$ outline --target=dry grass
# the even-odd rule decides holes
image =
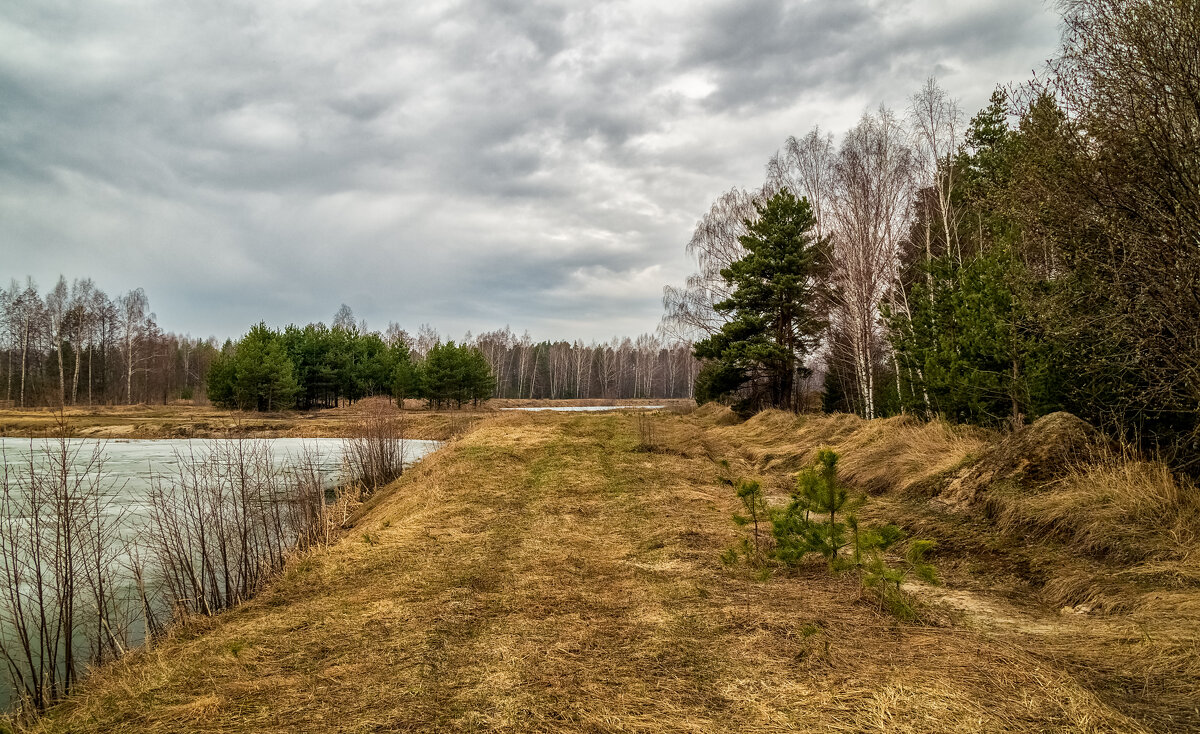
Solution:
[[[1018,489],[1007,487],[991,490],[988,500],[989,511],[1004,528],[1034,528],[1057,534],[1078,550],[1119,561],[1138,562],[1150,560],[1186,562],[1200,551],[1200,493],[1192,483],[1175,478],[1164,464],[1114,456],[1103,462],[1072,467],[1062,478],[1040,487]]]
[[[1066,556],[1060,563],[1048,562],[1041,597],[1074,613],[1101,614],[1123,626],[1119,633],[1105,635],[1085,626],[1046,642],[1051,654],[1070,663],[1121,706],[1140,713],[1160,731],[1200,729],[1196,692],[1200,686],[1200,538],[1200,498],[1194,485],[1175,476],[1162,464],[1113,455],[1094,464],[1071,467],[1062,477],[1045,485],[1032,487],[995,486],[989,493],[984,505],[1000,527],[1011,533],[1024,532],[1046,538],[1046,546]],[[1126,644],[1113,644],[1124,637]]]
[[[695,408],[695,402],[690,399],[668,398],[586,398],[564,399],[526,399],[496,398],[488,401],[486,405],[488,409],[497,410],[513,407],[568,407],[625,405],[632,406],[661,405],[666,409],[688,411]]]
[[[850,414],[814,415],[797,415],[769,409],[741,424],[728,427],[723,433],[744,447],[742,457],[758,472],[794,472],[814,462],[817,450],[825,445],[834,449],[843,457],[839,465],[846,479],[873,493],[892,491],[909,492],[928,486],[930,481],[961,465],[982,448],[992,437],[986,432],[966,426],[954,426],[943,421],[922,422],[906,416],[868,421]]]
[[[395,410],[394,401],[385,397],[372,397],[344,407],[303,412],[286,411],[270,413],[246,412],[176,402],[166,406],[72,406],[64,412],[76,436],[98,438],[216,438],[230,436],[257,438],[292,437],[325,437],[338,438],[350,436],[364,414]],[[491,400],[477,407],[466,405],[461,409],[428,410],[422,400],[406,400],[404,415],[408,437],[417,439],[446,440],[467,431],[477,421],[508,407],[539,407],[624,404],[631,405],[664,405],[666,410],[683,414],[695,408],[694,401],[677,399],[589,400],[531,400],[503,399]],[[0,436],[24,437],[50,435],[56,423],[57,410],[42,409],[0,409]]]
[[[1200,731],[1200,711],[1194,691],[1200,690],[1200,546],[1200,497],[1195,486],[1172,475],[1164,465],[1101,451],[1092,463],[1069,465],[1048,482],[992,483],[976,504],[952,513],[946,504],[927,501],[1002,436],[936,422],[925,424],[903,417],[866,422],[853,416],[800,416],[768,411],[739,425],[709,429],[712,454],[734,457],[734,470],[762,478],[778,497],[790,488],[796,469],[810,463],[819,447],[829,445],[841,452],[845,478],[876,495],[863,511],[871,519],[902,524],[913,533],[939,542],[937,564],[951,589],[912,589],[951,608],[968,624],[986,629],[1002,645],[1016,647],[1070,671],[1107,701],[1158,731]],[[708,422],[715,422],[720,412],[709,408]]]
[[[348,407],[302,412],[255,413],[184,405],[156,406],[72,407],[64,412],[75,436],[89,438],[217,438],[231,436],[256,438],[297,437],[323,437],[338,438],[352,435],[363,413],[378,410],[381,403],[393,411],[391,400],[373,397]],[[487,410],[465,410],[432,411],[421,409],[411,400],[410,408],[404,412],[409,437],[441,441],[461,432],[472,423],[490,414]],[[0,436],[26,437],[48,435],[53,429],[57,414],[47,409],[0,410]]]
[[[730,428],[711,428],[717,417],[655,416],[660,453],[641,452],[633,415],[522,415],[493,417],[368,500],[353,530],[340,543],[297,559],[263,596],[219,617],[176,630],[170,639],[99,673],[40,725],[40,731],[238,732],[347,731],[647,732],[670,731],[1091,732],[1144,731],[1051,658],[970,627],[901,626],[863,601],[853,580],[802,571],[763,582],[717,561],[739,532],[730,520],[737,498],[716,481],[711,455],[735,445]]]

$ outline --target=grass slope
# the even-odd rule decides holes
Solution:
[[[491,417],[370,501],[352,531],[336,545],[297,559],[265,594],[232,612],[180,628],[168,639],[100,672],[39,725],[46,732],[498,731],[535,732],[745,731],[1042,732],[1144,731],[1051,661],[970,625],[907,626],[879,613],[850,578],[831,578],[820,567],[759,582],[747,569],[725,569],[717,557],[739,537],[730,517],[737,499],[715,479],[714,456],[728,441],[693,416],[658,416],[657,452],[639,451],[634,416],[523,414]]]

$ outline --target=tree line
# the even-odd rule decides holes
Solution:
[[[768,404],[852,411],[868,418],[905,412],[985,425],[1020,425],[1054,410],[1068,410],[1193,471],[1200,468],[1200,79],[1200,8],[1196,4],[1083,0],[1066,5],[1061,48],[1037,80],[996,90],[987,106],[966,120],[958,103],[932,79],[911,98],[903,114],[881,107],[838,138],[818,129],[788,140],[768,162],[762,188],[724,193],[700,221],[687,247],[700,267],[685,285],[664,290],[665,328],[696,343],[705,365],[697,396],[723,396],[750,409]]]
[[[320,323],[274,331],[261,322],[240,339],[227,341],[211,364],[207,377],[207,395],[215,405],[250,410],[332,407],[373,396],[388,395],[400,401],[410,398],[425,399],[430,407],[460,406],[496,397],[525,398],[656,398],[689,396],[698,367],[687,343],[668,343],[658,336],[617,339],[605,344],[558,341],[534,342],[528,331],[519,337],[507,328],[456,341],[446,341],[433,329],[424,325],[414,337],[394,323],[382,332],[369,331],[344,304],[330,326]]]
[[[469,341],[482,351],[496,377],[495,396],[505,398],[570,399],[686,398],[691,396],[699,364],[691,354],[691,341],[667,338],[660,334],[643,334],[635,338],[614,338],[608,342],[533,341],[528,331],[519,336],[507,328],[483,333]]]
[[[0,373],[3,382],[1,404],[13,407],[156,402],[203,397],[204,376],[217,350],[215,342],[161,331],[144,290],[138,288],[111,298],[88,277],[69,282],[62,276],[44,295],[30,277],[23,284],[14,279],[0,293]]]
[[[331,322],[288,327],[277,334],[262,324],[238,340],[201,339],[162,331],[141,288],[110,298],[87,277],[69,282],[63,277],[44,295],[29,277],[23,285],[14,279],[0,294],[0,380],[4,381],[0,406],[93,405],[160,403],[183,400],[267,409],[332,407],[368,396],[398,394],[421,398],[417,370],[443,338],[425,324],[413,335],[392,322],[382,331],[370,331],[344,304]],[[697,369],[690,343],[650,333],[606,342],[534,341],[527,331],[519,336],[507,328],[472,337],[470,333],[456,346],[480,352],[494,380],[486,392],[477,385],[468,390],[470,402],[487,397],[522,398],[677,398],[690,396]],[[452,389],[433,403],[457,403],[462,391]],[[243,381],[231,381],[229,370],[240,363]],[[252,401],[249,386],[236,393],[234,384],[257,384]],[[217,394],[209,395],[209,384],[217,384]],[[245,342],[241,360],[234,356]]]
[[[387,341],[378,332],[362,331],[354,324],[335,323],[331,328],[319,323],[276,331],[261,323],[251,328],[239,341],[228,340],[211,366],[207,378],[209,400],[217,405],[236,409],[266,411],[296,408],[333,407],[367,397],[385,395],[402,401],[408,398],[424,398],[430,407],[461,406],[469,401],[476,404],[491,397],[495,382],[481,352],[473,346],[437,341],[423,354],[414,353],[404,338]]]

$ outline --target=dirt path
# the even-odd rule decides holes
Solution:
[[[747,569],[726,569],[717,558],[740,533],[730,520],[736,497],[714,481],[714,467],[694,426],[685,417],[661,416],[659,453],[639,451],[634,416],[506,415],[489,419],[373,500],[352,532],[340,543],[296,562],[273,588],[254,602],[187,631],[100,674],[43,726],[46,731],[269,731],[758,732],[1143,731],[1078,684],[1072,676],[971,626],[928,627],[901,625],[878,611],[851,579],[835,579],[818,570],[760,581]]]

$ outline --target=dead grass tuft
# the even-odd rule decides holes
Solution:
[[[1032,487],[1011,484],[991,489],[985,502],[988,512],[1004,528],[1011,530],[1030,529],[1051,533],[1070,543],[1073,549],[1121,562],[1162,561],[1187,562],[1200,548],[1200,494],[1195,486],[1185,479],[1177,479],[1164,464],[1114,456],[1098,463],[1072,466],[1063,477],[1046,484]]]
[[[954,426],[942,420],[921,422],[907,415],[868,422],[859,430],[843,437],[837,445],[845,457],[844,466],[848,479],[875,493],[890,491],[909,492],[921,487],[927,494],[938,489],[931,481],[964,464],[987,443],[988,435],[982,431],[964,426]]]
[[[877,495],[862,510],[870,520],[901,523],[914,535],[938,541],[937,564],[952,589],[917,589],[930,603],[941,604],[967,624],[988,630],[1002,644],[1053,662],[1081,680],[1093,692],[1157,730],[1200,729],[1200,711],[1193,702],[1200,683],[1200,523],[1200,497],[1194,484],[1173,477],[1165,466],[1115,453],[1085,424],[1068,414],[1054,414],[1033,429],[1005,436],[937,421],[925,423],[905,417],[866,421],[851,415],[797,416],[769,411],[740,425],[709,428],[703,440],[714,458],[730,461],[732,475],[756,476],[777,499],[788,492],[797,470],[811,463],[819,447],[832,446],[843,457],[839,464],[847,480]]]
[[[910,492],[920,490],[928,494],[937,488],[933,480],[960,466],[987,444],[991,435],[978,429],[951,425],[943,421],[922,422],[908,416],[868,421],[850,414],[798,415],[769,409],[724,433],[743,447],[743,458],[759,472],[795,472],[812,463],[819,448],[829,445],[843,457],[840,466],[846,479],[873,493],[892,491]]]

